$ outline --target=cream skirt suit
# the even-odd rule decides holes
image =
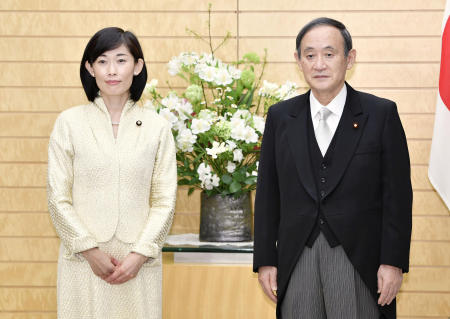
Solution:
[[[58,264],[57,295],[58,318],[94,318],[99,319],[162,318],[162,274],[161,249],[172,222],[176,196],[177,178],[175,148],[170,124],[151,109],[137,105],[131,100],[127,102],[122,112],[117,138],[114,138],[110,117],[102,98],[98,97],[93,103],[71,108],[61,113],[56,121],[49,144],[47,193],[49,212],[61,242]],[[121,285],[111,285],[94,275],[89,265],[80,252],[97,246],[120,261],[131,251],[150,257],[135,278]]]

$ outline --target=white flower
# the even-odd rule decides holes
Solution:
[[[195,65],[194,70],[194,72],[197,74],[199,74],[203,68],[207,66],[205,63],[201,62],[201,60]]]
[[[212,173],[211,167],[205,163],[201,163],[197,170],[198,175],[199,173],[199,178],[201,182],[201,187],[205,189],[210,190],[214,188],[212,187],[218,187],[219,185],[220,179],[216,174]]]
[[[206,120],[206,121],[211,124],[214,120],[216,116],[211,110],[207,109],[203,109],[199,112],[198,117],[200,119]]]
[[[216,159],[218,154],[220,154],[227,151],[228,150],[224,142],[220,143],[216,141],[214,141],[212,147],[213,148],[206,148],[207,154],[211,156],[214,159]]]
[[[213,184],[212,186],[211,180],[212,179],[208,178],[204,180],[203,180],[201,184],[201,187],[205,189],[209,190],[213,189]]]
[[[206,188],[208,190],[214,189],[212,188],[215,187],[219,186],[219,181],[220,181],[219,177],[215,174],[213,174],[210,178],[206,179],[205,179],[204,183],[202,183],[205,189]]]
[[[238,140],[244,141],[247,143],[256,143],[258,140],[258,136],[253,128],[245,124],[245,120],[239,118],[233,117],[230,121],[231,126],[232,128],[231,133],[231,137],[234,139],[240,141]]]
[[[242,116],[238,115],[237,117],[233,116],[230,121],[231,127],[232,128],[231,133],[231,137],[234,139],[240,141],[238,140],[244,141],[247,143],[256,143],[258,140],[258,136],[256,133],[255,129],[247,125],[246,126],[245,120],[240,118]],[[244,110],[238,110],[235,114],[241,111],[242,111],[242,115],[245,116],[248,111]],[[247,116],[251,116],[249,112]]]
[[[168,63],[167,65],[169,74],[173,76],[177,75],[181,70],[181,62],[179,58],[177,57],[173,57]]]
[[[214,187],[218,187],[219,186],[220,178],[215,174],[213,174],[211,180],[212,184]]]
[[[165,106],[170,110],[175,110],[178,114],[178,115],[181,120],[185,120],[189,118],[190,114],[193,112],[193,108],[191,104],[188,100],[179,98],[176,94],[172,93],[171,92],[168,96],[161,100],[161,104]]]
[[[212,54],[202,54],[199,60],[200,63],[204,63],[212,65],[215,65],[217,61],[218,60],[214,58]]]
[[[233,151],[236,147],[236,143],[232,142],[234,141],[228,140],[226,142],[228,149],[228,151]]]
[[[199,134],[208,131],[211,127],[210,123],[206,120],[202,119],[195,119],[195,117],[192,121],[191,129],[194,134]]]
[[[202,181],[201,186],[203,188],[209,190],[213,189],[213,185],[211,183],[210,179],[205,179],[207,180]]]
[[[185,99],[179,99],[179,103],[176,106],[180,119],[185,120],[189,118],[189,117],[193,112],[193,108],[190,102]]]
[[[231,137],[234,139],[239,141],[240,140],[244,141],[246,139],[247,131],[246,126],[244,125],[235,125],[232,129],[231,133]],[[233,120],[231,123],[233,124]],[[243,121],[242,119],[241,121]]]
[[[233,114],[233,118],[241,118],[245,120],[247,120],[251,118],[251,113],[247,110],[239,109]]]
[[[193,150],[193,145],[196,141],[197,140],[197,136],[193,134],[192,134],[191,130],[186,128],[185,130],[179,131],[178,135],[176,139],[177,145],[178,148],[184,152],[192,152]]]
[[[276,93],[276,97],[280,99],[280,100],[284,100],[294,96],[296,95],[296,91],[298,87],[297,87],[296,83],[290,81],[286,81],[283,85],[280,86]]]
[[[254,115],[253,118],[253,123],[256,130],[262,134],[263,134],[265,125],[265,121],[263,117],[256,115]]]
[[[257,143],[258,139],[258,135],[256,133],[254,129],[248,126],[245,128],[243,139],[244,139],[246,143]]]
[[[276,92],[277,88],[278,90],[278,85],[274,83],[264,80],[263,83],[263,84],[258,93],[261,96],[275,96]]]
[[[229,72],[224,68],[221,68],[216,71],[214,82],[218,85],[221,85],[225,86],[232,83],[233,79]]]
[[[279,87],[276,93],[276,96],[281,99],[285,96],[286,96],[289,91],[289,87],[285,86],[283,86],[283,85]]]
[[[199,69],[198,73],[200,78],[203,80],[207,82],[213,82],[216,77],[217,69],[214,67],[209,66],[205,65],[201,66],[201,68],[199,64]]]
[[[284,96],[283,100],[286,100],[294,97],[298,95],[296,91],[295,90],[290,92],[285,96]]]
[[[181,131],[185,129],[187,129],[187,128],[183,120],[178,120],[177,122],[172,125],[172,129],[176,131]]]
[[[198,62],[199,56],[194,52],[185,52],[180,55],[181,64],[182,63],[187,66],[193,65]]]
[[[241,149],[235,149],[233,152],[233,157],[234,155],[233,161],[239,163],[243,160],[243,154]]]
[[[254,171],[250,174],[253,176],[258,176],[258,172],[256,171]]]
[[[145,90],[147,92],[151,92],[155,90],[158,84],[158,80],[156,79],[152,79],[150,82],[146,83]]]
[[[233,66],[229,66],[228,69],[228,70],[230,74],[233,79],[239,79],[241,76],[242,71]]]
[[[180,102],[180,100],[174,93],[170,93],[168,96],[161,100],[161,104],[165,106],[170,110],[177,110],[179,106]]]
[[[159,114],[163,117],[169,122],[173,125],[178,121],[178,118],[167,108],[162,108],[159,112]]]
[[[279,86],[277,84],[269,82],[265,80],[264,79],[263,84],[258,93],[261,96],[267,97],[271,97],[275,98],[279,100],[287,99],[296,95],[297,94],[296,89],[297,91],[298,87],[296,83],[290,81],[286,81],[283,85]]]
[[[232,130],[233,130],[239,127],[245,127],[245,120],[242,119],[238,117],[234,117],[234,116],[230,119],[230,123]]]
[[[246,125],[245,120],[238,117],[234,117],[230,119],[231,131],[231,137],[236,140],[240,140],[242,141],[246,140],[246,136],[250,133],[248,133],[248,128]]]
[[[229,173],[233,173],[234,172],[236,168],[236,164],[232,162],[228,162],[228,163],[226,167],[226,168]]]
[[[197,169],[197,173],[199,174],[199,178],[200,180],[204,180],[206,178],[210,176],[211,172],[211,167],[208,165],[204,163],[201,163]]]

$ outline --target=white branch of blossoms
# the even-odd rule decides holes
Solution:
[[[225,64],[220,60],[210,54],[205,54],[199,55],[194,52],[184,52],[177,56],[173,57],[168,63],[169,74],[173,76],[181,73],[183,67],[190,67],[194,66],[193,72],[202,80],[209,83],[221,86],[226,86],[230,84],[235,80],[241,78],[241,71],[232,65]]]
[[[176,141],[179,179],[180,185],[189,185],[190,193],[195,187],[201,188],[209,194],[237,194],[255,189],[259,154],[265,123],[264,115],[259,113],[259,107],[262,102],[265,115],[270,106],[279,101],[295,96],[297,85],[288,81],[282,85],[260,80],[264,70],[266,59],[262,65],[256,53],[245,54],[242,59],[232,64],[225,63],[211,54],[190,52],[184,52],[172,58],[167,65],[171,76],[179,76],[189,84],[181,95],[173,91],[164,96],[157,92],[158,81],[153,79],[146,85],[145,92],[152,98],[143,104],[154,109],[172,125],[172,131]],[[263,65],[259,80],[255,73],[255,68]]]
[[[212,148],[206,148],[207,154],[211,156],[214,159],[216,159],[218,154],[224,153],[225,152],[229,150],[230,149],[226,146],[225,142],[220,143],[216,141],[215,140],[212,144]]]

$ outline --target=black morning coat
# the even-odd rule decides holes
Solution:
[[[412,190],[410,176],[410,162],[405,134],[394,102],[354,90],[347,82],[347,97],[342,116],[333,156],[333,164],[328,173],[328,186],[321,199],[317,192],[310,158],[307,134],[307,112],[310,112],[309,97],[310,92],[279,103],[270,108],[267,117],[260,157],[255,205],[254,260],[253,269],[256,273],[261,266],[276,266],[278,271],[277,279],[278,289],[277,318],[281,318],[280,306],[283,301],[292,271],[317,220],[319,203],[328,224],[373,296],[377,301],[377,272],[380,264],[393,265],[408,273],[412,217]],[[396,305],[395,300],[390,304],[379,308],[382,314],[381,318],[396,319]]]

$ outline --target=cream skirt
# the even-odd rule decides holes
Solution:
[[[68,260],[65,256],[65,248],[61,243],[58,262],[57,297],[58,319],[65,319],[138,319],[162,319],[162,277],[161,254],[158,258],[145,263],[136,277],[121,285],[111,285],[94,275],[87,261],[79,254]],[[99,248],[119,260],[123,259],[130,251],[132,245],[114,238],[107,242],[99,244]]]

